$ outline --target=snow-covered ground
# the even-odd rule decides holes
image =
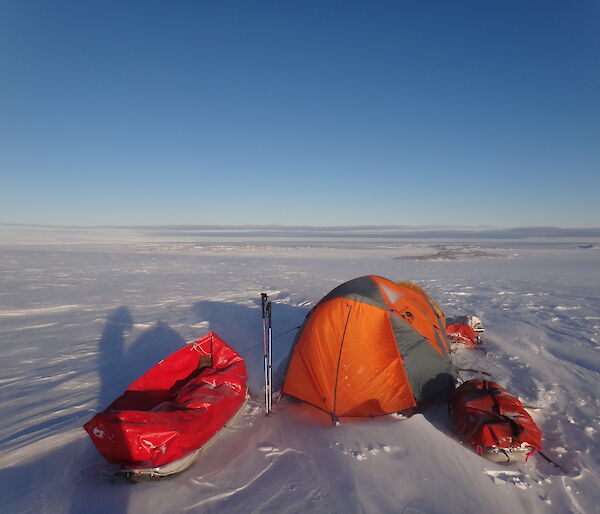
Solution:
[[[563,242],[444,245],[414,242],[332,238],[285,240],[251,236],[245,239],[150,237],[94,242],[92,238],[63,237],[61,245],[53,235],[29,244],[6,240],[0,247],[0,511],[10,513],[276,512],[371,513],[600,513],[600,250]],[[449,315],[474,314],[484,320],[484,352],[461,349],[453,355],[457,366],[484,370],[524,401],[543,432],[544,452],[564,468],[565,472],[536,455],[524,464],[504,465],[489,463],[451,438],[446,410],[439,408],[403,421],[392,416],[334,426],[312,408],[284,400],[265,418],[261,404],[262,343],[260,293],[267,292],[273,302],[275,364],[284,360],[297,328],[312,305],[338,284],[367,273],[420,283]],[[210,331],[215,331],[246,357],[253,397],[235,420],[185,473],[164,480],[134,485],[104,476],[106,467],[81,426],[147,368],[177,348]]]

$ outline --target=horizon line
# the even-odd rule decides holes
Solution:
[[[182,238],[199,237],[255,238],[262,237],[289,238],[322,238],[326,237],[337,238],[352,237],[357,238],[426,239],[497,239],[506,240],[510,239],[561,238],[600,239],[600,228],[564,228],[552,226],[525,226],[505,228],[490,226],[406,225],[358,225],[336,226],[280,225],[273,224],[265,225],[190,225],[175,224],[171,225],[66,225],[11,223],[0,222],[0,227],[5,227],[5,232],[20,228],[30,229],[29,234],[19,234],[23,236],[36,237],[46,232],[54,231],[75,234],[87,231],[131,231],[140,233],[145,237],[178,237]]]
[[[79,229],[159,229],[192,230],[202,229],[207,230],[225,230],[229,229],[242,230],[248,229],[253,230],[287,229],[294,230],[368,230],[375,229],[412,230],[466,230],[504,231],[551,230],[567,231],[576,230],[588,230],[592,231],[600,230],[600,226],[594,227],[580,227],[576,226],[562,227],[554,225],[526,225],[510,226],[488,225],[454,225],[434,224],[412,225],[376,224],[354,225],[296,225],[274,224],[174,224],[84,224],[54,224],[7,222],[0,222],[0,226],[40,228]]]

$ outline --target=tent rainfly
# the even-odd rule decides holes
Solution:
[[[402,412],[411,412],[448,395],[455,387],[456,371],[450,360],[443,312],[422,288],[409,282],[396,282],[372,275],[356,278],[337,287],[318,302],[308,315],[299,331],[293,346],[283,387],[283,393],[307,403],[331,415],[334,422],[343,417],[367,417]]]

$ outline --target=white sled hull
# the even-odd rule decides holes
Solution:
[[[493,462],[500,463],[525,462],[535,451],[531,448],[527,447],[507,448],[491,447],[493,448],[484,448],[481,454],[481,456]]]
[[[202,448],[198,448],[181,458],[162,466],[158,467],[141,469],[124,469],[120,472],[128,477],[127,478],[133,481],[137,479],[152,478],[160,478],[178,473],[188,468],[199,455],[202,451]]]

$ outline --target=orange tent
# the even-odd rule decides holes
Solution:
[[[374,416],[410,410],[453,390],[457,372],[450,361],[448,343],[445,333],[445,318],[438,306],[420,287],[410,283],[397,283],[378,276],[364,276],[340,285],[323,298],[309,313],[296,338],[283,387],[284,393],[310,404],[330,414],[332,418]]]

